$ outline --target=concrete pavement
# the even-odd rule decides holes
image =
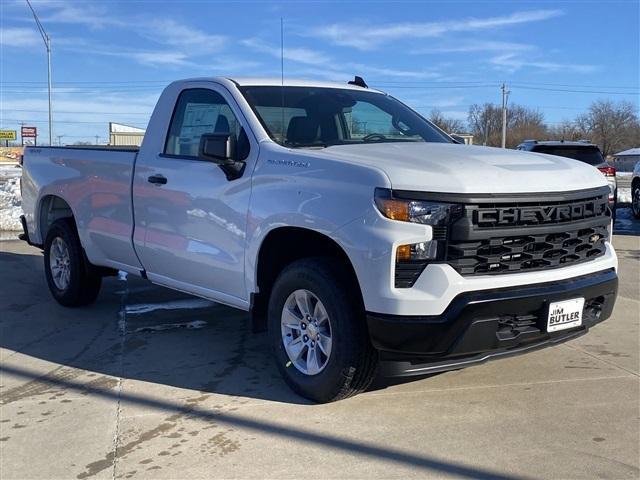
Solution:
[[[357,397],[329,405],[312,405],[287,389],[271,362],[263,334],[250,334],[247,314],[153,286],[140,280],[107,279],[96,305],[69,311],[53,302],[44,283],[41,252],[16,241],[0,242],[0,394],[0,477],[4,479],[31,478],[356,478],[639,478],[639,416],[640,236],[617,236],[615,240],[620,257],[620,293],[613,318],[572,342],[533,353],[395,385],[384,385]]]

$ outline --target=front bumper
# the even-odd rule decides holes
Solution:
[[[367,319],[370,336],[374,347],[380,351],[383,375],[391,376],[419,375],[460,368],[496,357],[512,355],[571,339],[584,333],[592,326],[607,319],[611,315],[617,293],[618,279],[615,271],[612,269],[561,281],[524,286],[467,292],[458,295],[441,315],[425,316],[400,316],[368,312]],[[547,309],[550,302],[580,297],[585,298],[582,327],[551,333],[546,332]]]

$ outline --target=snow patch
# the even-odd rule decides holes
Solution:
[[[207,301],[209,300],[194,298],[196,299],[185,299],[159,303],[140,304],[128,305],[125,309],[126,313],[132,315],[142,314],[158,310],[190,309],[196,309],[209,307],[215,305],[215,302]]]
[[[207,321],[197,320],[195,321],[179,323],[165,324],[153,326],[148,326],[137,328],[130,333],[146,333],[163,331],[181,328],[192,329],[198,329],[203,328],[207,325]]]
[[[629,188],[619,188],[617,191],[617,202],[621,204],[630,204],[632,201],[631,193],[631,189]]]
[[[20,220],[22,213],[22,203],[20,191],[20,177],[22,172],[19,167],[9,166],[0,166],[0,231],[22,231]]]

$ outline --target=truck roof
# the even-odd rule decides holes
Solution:
[[[179,82],[210,81],[226,84],[229,80],[239,86],[280,86],[284,83],[284,86],[300,86],[324,88],[334,88],[354,90],[365,90],[378,93],[385,94],[385,92],[370,88],[364,88],[356,85],[348,84],[346,80],[344,83],[323,81],[302,79],[285,78],[283,83],[282,78],[274,77],[201,77],[199,78],[191,78],[182,80]]]

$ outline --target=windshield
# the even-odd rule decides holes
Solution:
[[[604,162],[603,156],[597,147],[588,145],[582,146],[544,145],[539,145],[533,150],[542,153],[560,156],[574,159],[593,165],[597,165]]]
[[[428,142],[451,143],[451,139],[415,112],[392,97],[375,92],[335,88],[306,87],[254,86],[239,88],[269,135],[275,142],[288,147],[325,147],[333,145],[344,145],[370,143],[407,142]]]

